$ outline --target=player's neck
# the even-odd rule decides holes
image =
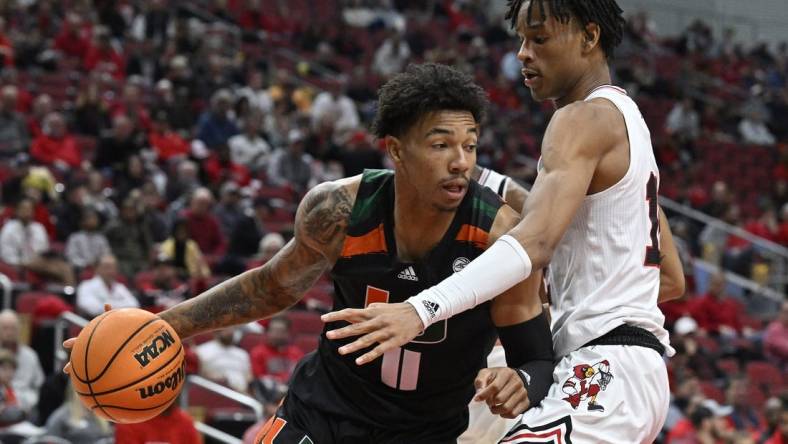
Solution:
[[[612,82],[609,68],[606,62],[588,69],[578,80],[565,96],[555,100],[556,107],[561,108],[574,102],[583,100],[595,89],[603,85],[608,85]]]
[[[417,260],[424,256],[440,242],[451,224],[456,213],[455,211],[440,211],[428,203],[421,201],[416,193],[400,193],[395,193],[394,218],[394,230],[397,246],[398,256],[403,260]]]

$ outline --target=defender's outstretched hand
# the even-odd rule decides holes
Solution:
[[[475,380],[475,385],[477,392],[473,400],[486,402],[491,412],[504,418],[513,419],[529,408],[530,404],[527,391],[522,380],[515,369],[505,367],[481,368]]]
[[[327,338],[332,340],[358,336],[362,336],[353,342],[339,348],[339,353],[345,355],[374,346],[374,348],[356,359],[356,365],[362,365],[370,362],[381,356],[387,351],[406,344],[420,334],[424,328],[423,324],[413,306],[407,303],[374,303],[363,309],[345,309],[323,315],[321,319],[325,322],[347,321],[352,325],[326,332]]]

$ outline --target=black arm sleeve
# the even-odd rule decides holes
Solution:
[[[498,334],[505,351],[507,363],[511,368],[517,368],[528,394],[531,406],[538,405],[547,394],[553,381],[553,371],[555,366],[551,332],[544,312],[534,318],[519,324],[497,328]]]

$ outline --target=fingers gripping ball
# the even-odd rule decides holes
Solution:
[[[156,416],[167,408],[178,396],[185,378],[184,363],[184,350],[180,339],[170,325],[152,313],[138,309],[127,308],[108,311],[92,320],[80,333],[73,347],[70,358],[71,367],[70,376],[73,387],[83,404],[95,414],[108,420],[120,423],[133,423],[145,421]]]

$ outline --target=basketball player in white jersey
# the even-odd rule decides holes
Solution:
[[[663,326],[664,318],[658,308],[660,252],[658,204],[659,173],[653,154],[649,131],[635,103],[619,88],[612,86],[608,61],[622,36],[624,21],[616,0],[509,0],[509,17],[522,42],[517,58],[522,62],[525,83],[536,100],[553,100],[557,107],[543,139],[540,171],[523,210],[523,221],[462,270],[401,304],[374,305],[362,310],[344,310],[323,316],[326,321],[346,320],[353,324],[327,333],[329,338],[363,335],[340,350],[341,354],[366,350],[356,361],[360,366],[382,355],[388,349],[407,343],[426,327],[482,303],[529,276],[531,272],[549,266],[554,351],[559,360],[550,392],[540,405],[528,410],[500,442],[652,443],[664,423],[669,401],[668,381],[663,356],[674,354]]]

